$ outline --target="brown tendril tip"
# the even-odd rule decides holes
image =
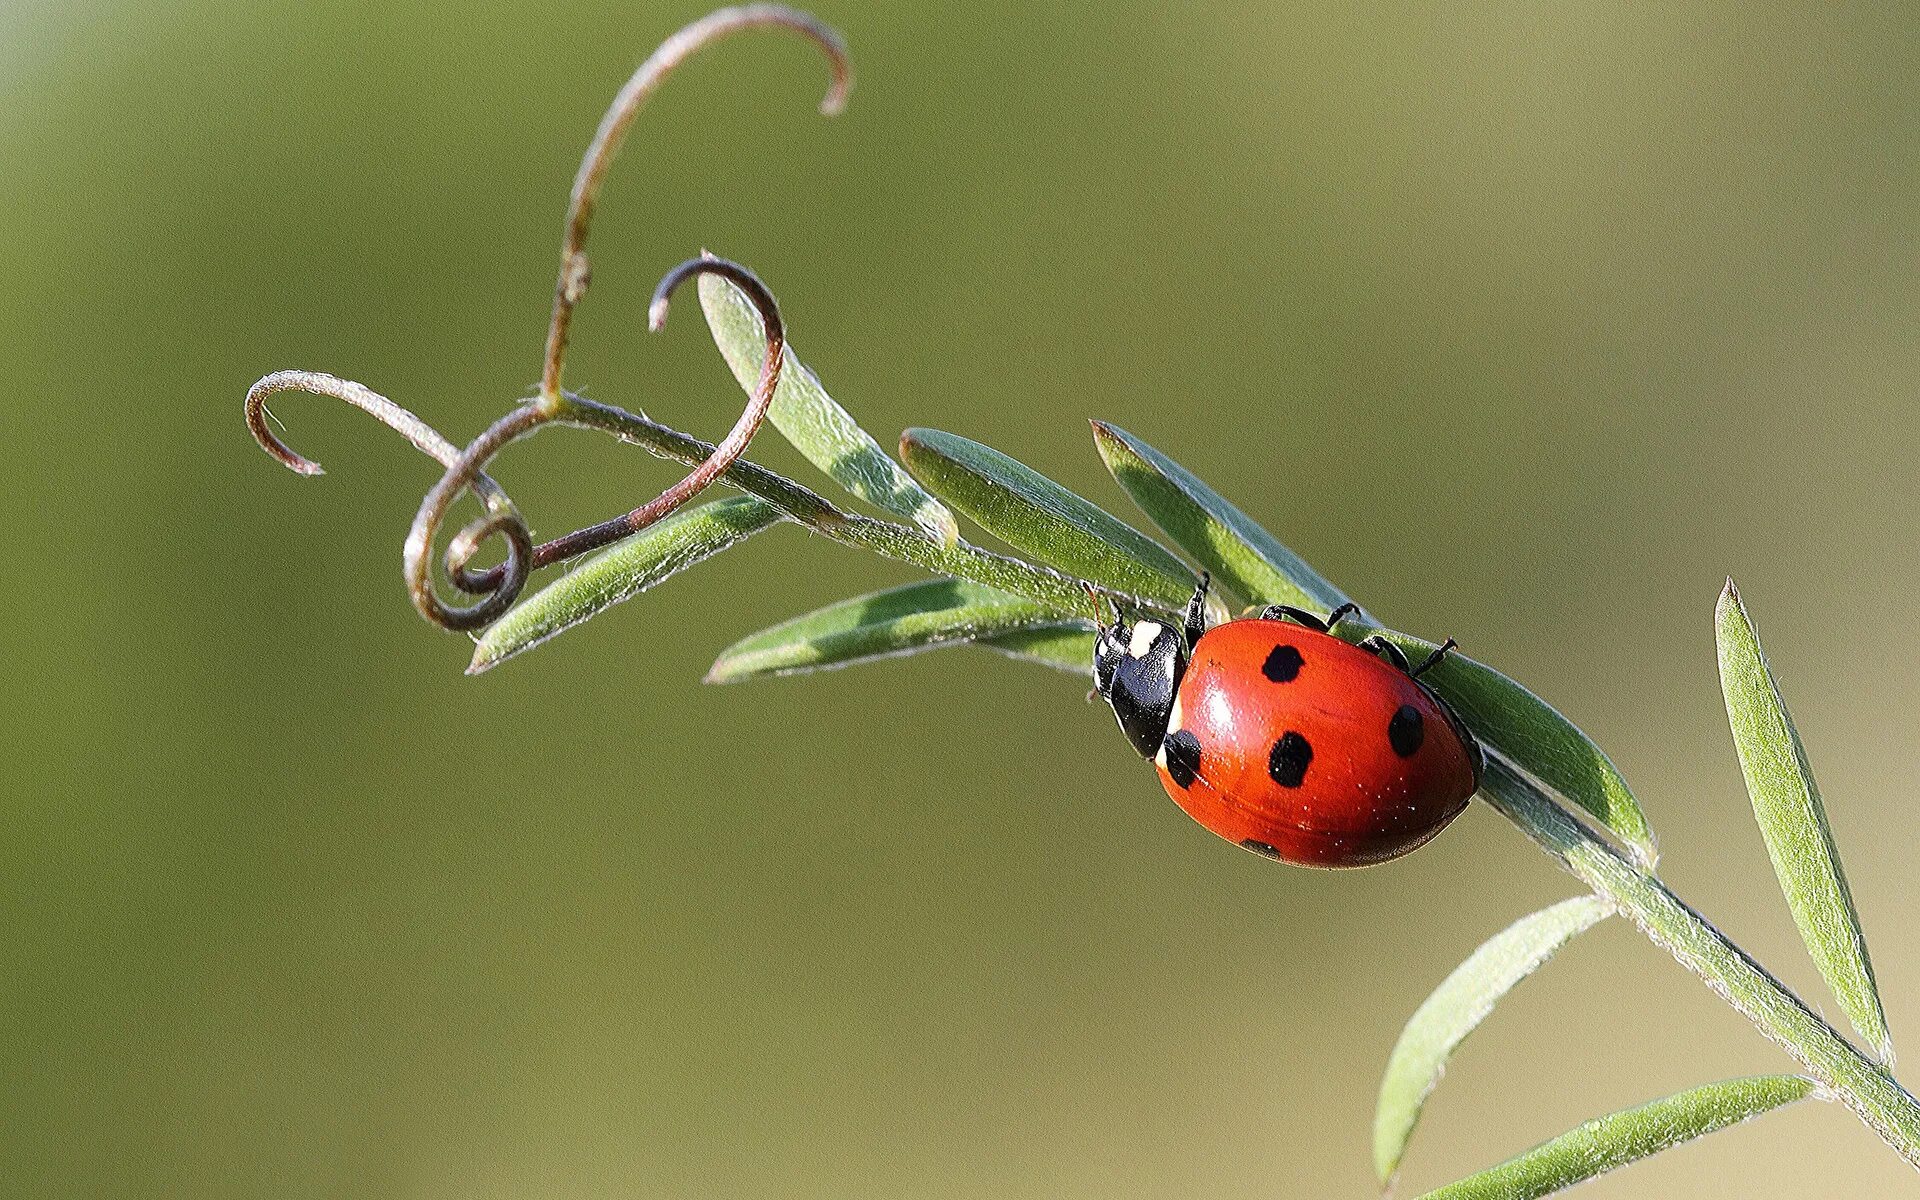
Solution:
[[[320,372],[285,369],[262,378],[250,388],[245,401],[245,419],[249,429],[262,448],[288,468],[302,475],[315,476],[325,473],[321,465],[291,449],[269,426],[266,402],[270,396],[290,391],[333,397],[354,405],[404,436],[413,446],[447,467],[459,458],[460,449],[411,411],[359,383]],[[476,480],[476,489],[485,495],[505,497],[495,482],[483,476]]]
[[[600,187],[637,112],[671,73],[697,51],[736,32],[767,26],[789,29],[814,41],[826,55],[832,76],[819,110],[829,117],[843,110],[852,82],[850,61],[843,41],[837,32],[807,13],[776,4],[752,4],[718,10],[686,26],[667,39],[630,77],[608,108],[579,166],[571,193],[540,388],[541,402],[557,408],[562,400],[562,374],[572,314],[586,292],[592,274],[585,247]]]
[[[321,465],[291,449],[268,425],[265,403],[270,395],[295,391],[341,399],[365,411],[451,471],[459,468],[473,448],[462,451],[414,413],[359,383],[319,372],[288,370],[267,375],[249,389],[244,408],[247,426],[262,448],[293,471],[305,475],[322,475]],[[449,548],[449,571],[460,588],[471,593],[495,591],[499,582],[482,580],[463,569],[479,541],[498,532],[508,539],[507,557],[496,570],[499,579],[517,578],[523,582],[532,569],[533,553],[530,532],[502,488],[486,473],[474,470],[465,480],[489,511],[462,535],[471,539],[461,548],[459,564],[454,563],[454,547]],[[496,607],[494,598],[472,609],[450,610],[435,599],[429,618],[450,628],[470,628],[494,618],[514,598],[510,595]]]

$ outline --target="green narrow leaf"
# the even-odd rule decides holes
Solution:
[[[1702,1135],[1711,1133],[1812,1095],[1817,1088],[1813,1080],[1791,1075],[1771,1075],[1733,1079],[1712,1083],[1592,1120],[1500,1165],[1426,1194],[1421,1200],[1532,1200],[1606,1173]]]
[[[1084,622],[1064,620],[1057,611],[1010,594],[957,579],[938,579],[906,585],[841,601],[753,634],[723,651],[706,677],[709,683],[723,683],[837,667],[1041,628],[1084,630]]]
[[[926,486],[999,539],[1059,569],[1179,611],[1191,596],[1197,578],[1168,550],[1086,500],[1004,454],[958,435],[927,429],[911,429],[902,434],[900,450],[908,470]]]
[[[1651,866],[1658,858],[1653,832],[1644,812],[1616,766],[1592,739],[1545,701],[1506,674],[1462,654],[1453,651],[1420,678],[1453,707],[1486,747],[1572,802],[1621,840],[1642,866]],[[1375,631],[1400,646],[1414,663],[1422,662],[1436,647],[1434,643],[1389,630],[1341,627],[1342,637],[1356,637]]]
[[[1428,1096],[1432,1093],[1457,1047],[1492,1011],[1498,1001],[1552,957],[1563,945],[1607,915],[1609,908],[1593,896],[1579,896],[1521,918],[1481,945],[1426,998],[1405,1026],[1390,1055],[1380,1089],[1373,1127],[1374,1166],[1383,1185],[1392,1182]]]
[[[907,518],[943,545],[952,546],[959,534],[954,515],[900,468],[824,389],[815,375],[797,356],[790,342],[785,349],[781,378],[768,414],[774,426],[812,463],[853,494],[883,510]],[[718,275],[706,274],[698,282],[701,305],[716,344],[741,387],[750,392],[755,385],[766,353],[766,340],[757,310],[741,289]]]
[[[1027,662],[1090,678],[1095,634],[1082,623],[1056,625],[1042,625],[981,639],[978,645],[1019,661]]]
[[[1142,440],[1106,422],[1093,421],[1096,446],[1116,481],[1163,532],[1242,599],[1255,604],[1283,603],[1328,612],[1349,598],[1250,518],[1190,472]]]
[[[602,550],[562,577],[520,602],[487,630],[478,641],[467,674],[479,674],[554,637],[565,630],[784,519],[781,513],[761,500],[739,495],[679,511],[644,531]]]
[[[1867,948],[1825,810],[1802,745],[1770,670],[1755,629],[1730,579],[1716,608],[1716,630],[1721,681],[1732,732],[1756,818],[1793,917],[1814,960],[1856,1030],[1882,1062],[1892,1062],[1893,1050]]]

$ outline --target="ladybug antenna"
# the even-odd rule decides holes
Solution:
[[[1093,584],[1081,580],[1081,585],[1092,601],[1095,620],[1103,624],[1118,624],[1120,619],[1119,607],[1110,597],[1103,595]],[[1112,615],[1111,621],[1100,622],[1101,608],[1103,602]]]

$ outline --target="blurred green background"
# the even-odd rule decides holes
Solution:
[[[0,490],[11,514],[0,994],[0,1191],[28,1197],[1245,1197],[1371,1195],[1366,1130],[1379,1069],[1404,1016],[1482,936],[1574,887],[1499,819],[1475,809],[1429,849],[1393,868],[1338,875],[1282,869],[1216,841],[1182,816],[1072,679],[957,651],[807,679],[714,690],[697,681],[718,648],[776,618],[910,575],[798,533],[778,530],[486,678],[462,678],[466,642],[423,625],[398,586],[400,536],[434,471],[389,433],[331,400],[282,399],[290,440],[332,469],[301,481],[254,449],[239,421],[245,387],[269,369],[308,366],[367,381],[463,441],[535,380],[568,179],[603,105],[635,62],[703,5],[580,0],[429,6],[11,0],[0,10]],[[980,437],[1127,513],[1091,450],[1085,418],[1108,417],[1182,458],[1393,623],[1461,641],[1559,704],[1615,754],[1661,830],[1668,880],[1811,998],[1821,998],[1753,831],[1718,696],[1709,614],[1724,575],[1739,578],[1824,783],[1899,1041],[1920,1036],[1915,586],[1920,20],[1907,5],[911,4],[822,0],[854,48],[860,83],[843,119],[815,117],[820,62],[778,34],[735,40],[693,64],[643,117],[606,194],[570,380],[698,432],[723,429],[739,400],[691,305],[657,338],[643,335],[644,297],[661,270],[704,246],[754,265],[778,292],[805,358],[882,440],[915,423]],[[1408,1157],[1406,1195],[1479,1168],[1601,1111],[1787,1060],[1631,930],[1605,925],[1513,996],[1458,1057]],[[1803,1105],[1594,1184],[1592,1196],[1865,1195],[1912,1186],[1897,1158],[1836,1107]],[[625,507],[672,477],[662,463],[573,432],[513,449],[497,472],[544,533]],[[806,466],[769,434],[754,455],[805,477]]]

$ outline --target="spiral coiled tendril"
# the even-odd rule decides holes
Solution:
[[[761,317],[768,350],[755,386],[731,431],[688,475],[649,501],[619,516],[535,545],[524,518],[484,468],[507,445],[552,423],[601,428],[573,411],[582,405],[560,389],[572,313],[586,293],[591,271],[584,249],[599,189],[634,115],[670,73],[697,50],[734,32],[764,26],[786,28],[814,40],[828,58],[832,78],[820,109],[830,115],[842,109],[852,81],[844,45],[835,32],[808,14],[770,3],[719,10],[675,33],[638,68],[613,100],[584,156],[571,192],[539,395],[494,422],[465,448],[458,448],[414,413],[358,383],[318,372],[280,371],[259,380],[246,396],[247,426],[265,450],[298,474],[318,475],[322,467],[289,448],[267,424],[266,399],[279,392],[300,391],[343,399],[375,417],[446,468],[442,478],[426,493],[406,539],[402,563],[409,599],[425,618],[447,629],[474,630],[495,621],[517,600],[533,571],[627,537],[668,516],[710,485],[742,454],[766,416],[779,382],[786,336],[776,301],[756,275],[736,262],[706,256],[681,263],[661,278],[649,309],[650,328],[662,328],[672,293],[686,280],[701,274],[721,275],[745,291]],[[450,606],[435,592],[430,548],[455,501],[469,489],[487,510],[449,539],[442,566],[456,590],[482,599],[465,607]],[[471,563],[483,544],[495,535],[505,539],[505,558],[495,566],[477,570]]]
[[[760,314],[768,348],[756,385],[731,431],[692,472],[651,500],[618,517],[579,529],[518,554],[526,530],[512,510],[492,511],[460,531],[448,545],[445,570],[458,589],[486,598],[464,609],[447,606],[433,590],[429,550],[448,511],[464,490],[477,486],[490,459],[511,442],[553,423],[574,424],[564,398],[557,408],[535,399],[499,419],[461,452],[424,498],[404,546],[404,567],[409,598],[427,619],[450,629],[477,629],[500,617],[518,596],[533,570],[594,550],[644,529],[671,514],[705,489],[743,453],[764,419],[778,385],[785,344],[783,324],[774,297],[750,270],[729,260],[705,257],[680,263],[661,280],[650,308],[650,325],[656,330],[663,325],[672,292],[689,278],[710,273],[730,280],[744,290]],[[508,557],[499,565],[484,571],[472,571],[470,561],[486,538],[497,532],[508,537]]]

